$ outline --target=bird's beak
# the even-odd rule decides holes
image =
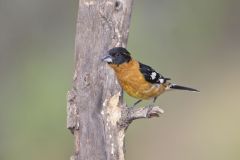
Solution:
[[[102,58],[101,60],[108,63],[112,63],[113,61],[112,56],[108,54],[105,54]]]

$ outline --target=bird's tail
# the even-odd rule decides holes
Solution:
[[[183,90],[197,92],[201,92],[199,90],[187,87],[174,84],[171,84],[171,82],[168,86],[169,89],[172,89]]]

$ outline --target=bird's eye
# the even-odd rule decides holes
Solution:
[[[113,57],[117,56],[117,53],[113,53],[112,55]]]
[[[120,54],[118,53],[114,53],[113,56],[115,57],[119,57]]]

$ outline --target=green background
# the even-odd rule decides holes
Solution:
[[[136,121],[129,127],[126,138],[127,160],[240,160],[240,107],[239,103],[240,75],[240,1],[232,0],[135,0],[132,17],[128,48],[134,57],[140,61],[150,65],[166,77],[171,77],[173,82],[199,89],[202,93],[193,93],[177,91],[167,93],[159,97],[157,102],[166,112],[159,118]],[[71,85],[73,74],[75,26],[78,5],[78,1],[54,0],[0,0],[0,148],[0,160],[33,160],[52,159],[67,160],[73,152],[73,137],[66,128],[66,94]],[[126,96],[127,103],[131,104],[136,100]]]

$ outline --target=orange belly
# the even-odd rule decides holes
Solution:
[[[116,72],[117,78],[121,86],[125,92],[131,96],[136,98],[139,99],[148,99],[153,98],[158,96],[165,91],[166,86],[162,84],[152,84],[146,81],[139,69],[139,63],[135,62],[137,61],[133,61],[128,63],[133,63],[131,64],[123,64],[119,66],[115,65],[111,65],[111,66],[114,70]]]
[[[145,81],[142,83],[141,84],[141,80],[128,79],[127,81],[119,80],[119,82],[125,92],[129,95],[135,98],[140,99],[150,99],[158,96],[165,91],[165,87],[162,85],[158,85],[147,83]]]

